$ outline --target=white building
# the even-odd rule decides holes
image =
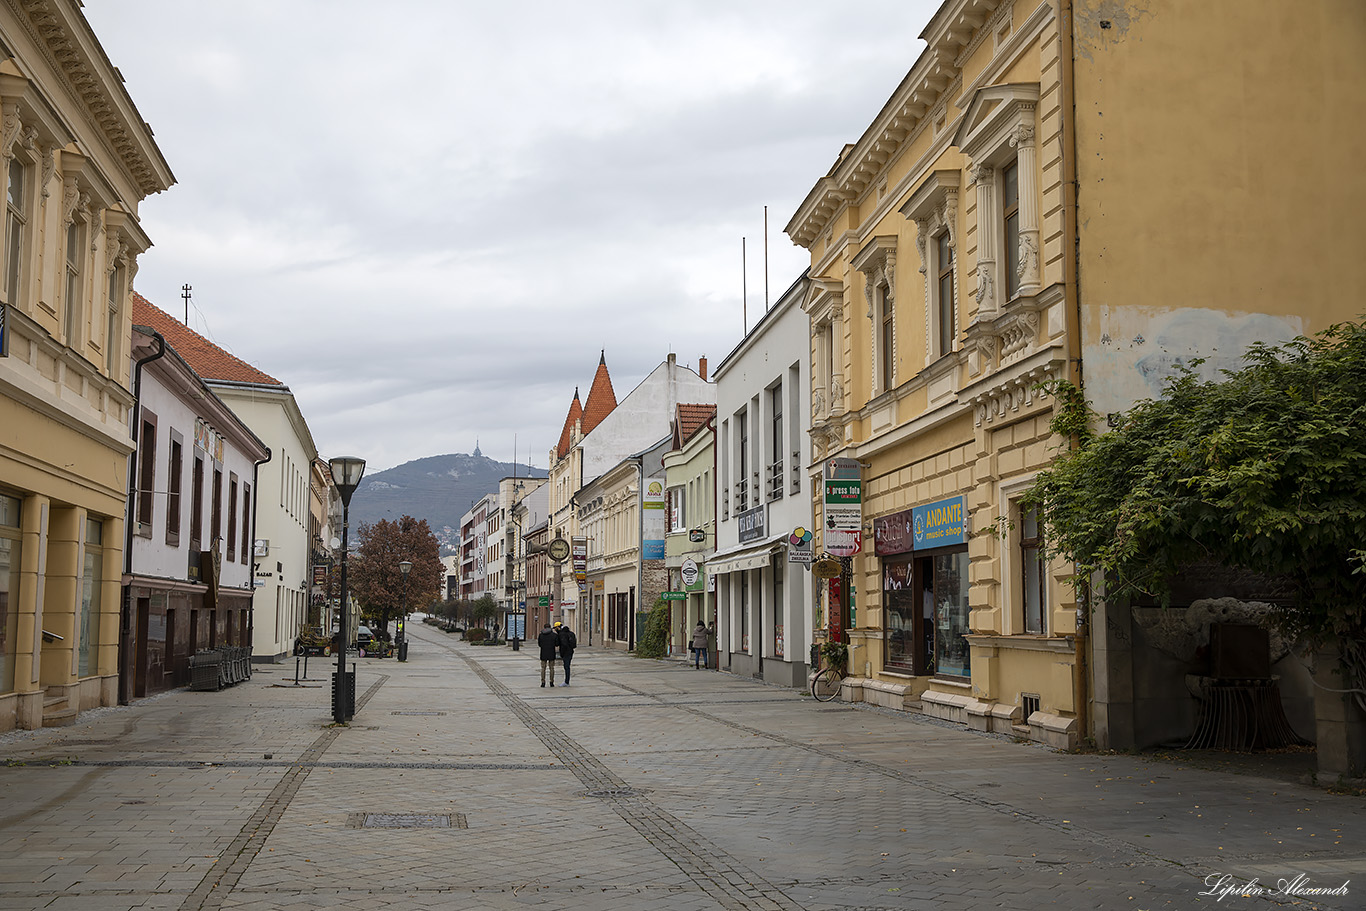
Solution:
[[[805,275],[790,287],[716,370],[717,420],[716,460],[720,515],[716,527],[716,552],[707,561],[706,572],[715,579],[718,615],[717,648],[721,668],[791,686],[805,687],[812,630],[815,626],[813,584],[807,563],[795,562],[789,540],[799,529],[810,532],[813,520],[809,478],[810,348],[809,320],[802,306],[808,283]]]
[[[259,466],[270,460],[270,451],[155,330],[134,325],[131,352],[133,382],[137,395],[133,433],[137,446],[130,475],[125,591],[130,613],[120,640],[120,702],[189,683],[190,657],[200,649],[226,645],[249,645],[252,640],[252,527]]]
[[[134,321],[159,331],[210,387],[272,452],[272,461],[258,472],[256,525],[254,535],[253,660],[277,661],[290,653],[301,624],[306,620],[311,577],[310,504],[310,472],[317,453],[311,434],[289,387],[214,345],[134,293]]]

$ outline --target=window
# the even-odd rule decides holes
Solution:
[[[682,532],[687,530],[686,518],[687,514],[685,489],[681,487],[674,487],[669,489],[667,493],[668,504],[669,532]]]
[[[748,469],[749,461],[748,457],[749,437],[748,416],[746,411],[742,410],[735,415],[735,424],[738,431],[737,462],[737,480],[735,484],[734,507],[735,512],[740,512],[748,509]]]
[[[1018,160],[1011,162],[1002,169],[1001,178],[1003,241],[1003,249],[1005,260],[1005,298],[1008,302],[1018,296],[1020,291],[1020,252],[1019,248],[1020,228],[1019,203],[1019,171]]]
[[[122,293],[124,272],[122,267],[116,267],[110,274],[108,290],[105,345],[106,363],[106,370],[109,376],[116,377],[120,375],[121,366],[119,362],[122,332]]]
[[[223,482],[221,469],[215,467],[212,480],[212,501],[210,505],[211,515],[210,522],[211,526],[210,547],[214,547],[220,539],[222,530],[222,492]]]
[[[1021,511],[1020,544],[1023,571],[1022,592],[1024,632],[1041,635],[1046,633],[1046,569],[1036,507],[1032,507]]]
[[[893,303],[889,296],[887,286],[882,286],[877,294],[880,299],[881,321],[879,339],[880,349],[879,358],[880,380],[879,389],[886,390],[894,387],[893,371],[894,355],[893,351],[894,325]]]
[[[18,615],[17,590],[21,560],[21,532],[20,513],[21,501],[17,498],[0,494],[0,692],[10,692],[14,691],[15,659]]]
[[[237,550],[237,510],[238,480],[235,474],[230,474],[227,511],[228,515],[228,528],[226,542],[226,560],[231,562],[236,560]]]
[[[926,654],[925,650],[916,646],[922,640],[926,626],[918,616],[923,601],[912,585],[911,563],[909,558],[884,558],[882,569],[882,586],[885,632],[887,647],[886,663],[889,668],[914,673],[923,673],[923,661],[917,662],[917,656]]]
[[[933,171],[914,192],[909,200],[900,210],[906,218],[915,222],[917,228],[916,247],[920,262],[919,272],[924,276],[926,366],[955,349],[958,329],[956,285],[956,245],[959,191],[961,175],[958,170]]]
[[[750,592],[750,570],[743,570],[738,573],[739,579],[740,595],[738,609],[740,624],[741,652],[749,652],[750,624],[749,610]]]
[[[25,237],[28,221],[28,192],[27,187],[28,167],[16,157],[10,159],[8,173],[4,287],[6,302],[13,306],[18,306],[24,272],[24,260],[26,253]]]
[[[102,521],[96,518],[87,519],[79,620],[78,661],[78,677],[88,677],[98,672],[98,651],[100,627],[100,609],[103,567]]]
[[[785,650],[784,633],[784,589],[786,564],[782,554],[774,554],[771,560],[773,583],[774,627],[773,636],[773,655],[780,658],[784,657]]]
[[[149,538],[152,532],[155,484],[156,430],[156,416],[144,411],[139,444],[139,470],[137,500],[137,534]]]
[[[168,468],[167,510],[166,527],[166,543],[173,546],[178,546],[181,526],[181,504],[183,457],[183,444],[178,434],[172,431]]]
[[[194,459],[192,482],[192,496],[190,526],[190,550],[195,551],[201,550],[203,515],[204,461],[197,454]]]
[[[965,635],[969,633],[968,574],[969,559],[965,549],[921,559],[922,587],[933,600],[934,658],[933,673],[959,677],[970,677],[970,647]]]
[[[80,341],[79,328],[84,312],[81,290],[82,274],[84,224],[74,219],[67,227],[66,235],[65,286],[64,290],[66,342],[69,347],[76,348]]]
[[[936,320],[938,331],[938,348],[936,354],[941,357],[953,351],[957,329],[955,315],[954,274],[954,258],[949,233],[945,231],[935,236],[935,262],[937,277],[935,292]]]
[[[251,484],[243,484],[240,560],[242,564],[247,565],[251,552],[251,525],[250,521],[252,498]]]
[[[771,422],[772,435],[771,442],[771,461],[769,467],[769,500],[781,499],[785,495],[784,472],[784,456],[786,445],[783,429],[783,388],[781,384],[769,389],[772,415]]]

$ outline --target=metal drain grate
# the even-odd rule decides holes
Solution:
[[[390,715],[413,716],[445,716],[447,713],[443,711],[392,711]]]
[[[609,787],[605,788],[593,789],[584,792],[584,796],[598,798],[632,798],[642,796],[643,792],[638,790],[627,787]]]
[[[377,813],[354,813],[348,815],[347,826],[353,828],[411,829],[418,828],[455,828],[464,829],[468,827],[465,814]]]

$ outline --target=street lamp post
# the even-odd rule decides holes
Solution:
[[[365,461],[357,457],[338,457],[329,460],[330,473],[343,503],[343,524],[340,583],[339,638],[337,670],[334,680],[333,695],[333,707],[334,721],[339,724],[347,722],[354,712],[353,696],[354,688],[348,685],[346,669],[346,651],[349,643],[347,569],[349,520],[349,501],[359,484],[365,470]]]
[[[399,661],[406,661],[407,655],[406,625],[408,580],[412,565],[411,561],[405,560],[398,563],[403,582],[403,588],[401,614],[398,624],[397,636],[398,640],[397,651],[397,657]]]

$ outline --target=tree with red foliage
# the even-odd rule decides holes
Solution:
[[[416,605],[426,605],[438,597],[445,570],[439,555],[439,542],[425,521],[406,515],[394,522],[382,519],[372,524],[362,523],[357,530],[359,546],[349,561],[349,588],[361,606],[363,616],[370,621],[375,632],[388,638],[387,627],[391,617],[402,615],[405,590],[399,563],[406,560],[412,563],[406,591],[406,602],[410,610]]]

